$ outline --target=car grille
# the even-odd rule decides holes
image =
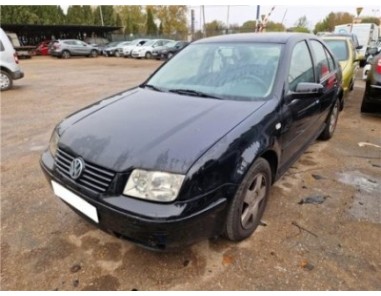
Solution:
[[[98,193],[102,193],[106,191],[115,175],[115,173],[109,170],[103,168],[99,166],[85,162],[85,167],[80,177],[76,181],[70,177],[70,167],[71,163],[76,157],[58,148],[55,159],[55,164],[58,171],[59,172],[66,177],[80,185],[90,190]]]

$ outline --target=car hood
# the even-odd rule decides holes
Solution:
[[[118,172],[122,172],[134,168],[165,171],[185,174],[193,163],[215,143],[252,113],[262,106],[264,102],[243,102],[200,98],[137,88],[107,99],[74,114],[62,122],[58,129],[60,136],[60,146],[90,162]]]

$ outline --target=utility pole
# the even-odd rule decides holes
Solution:
[[[260,5],[257,5],[256,20],[256,27],[255,32],[259,32],[260,30]]]
[[[226,34],[230,33],[229,32],[229,15],[230,7],[231,6],[227,5],[227,20],[226,24],[227,24]]]
[[[195,16],[194,9],[191,9],[191,35],[192,41],[194,40],[195,26]]]
[[[282,24],[285,28],[284,24],[284,21],[288,10],[287,8],[286,10],[282,19],[281,25]]]
[[[205,8],[203,4],[202,6],[203,22],[203,36],[205,39],[206,35],[206,31],[205,20]]]
[[[103,6],[99,5],[100,11],[101,22],[102,26],[104,26],[104,22],[103,18],[102,7]]]

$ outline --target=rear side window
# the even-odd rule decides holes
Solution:
[[[315,62],[318,69],[318,72],[320,81],[324,80],[329,74],[332,69],[330,69],[330,63],[332,68],[332,59],[331,57],[329,62],[328,57],[330,57],[329,53],[325,50],[324,46],[319,42],[314,40],[311,40],[311,42],[312,48],[315,54]]]
[[[349,59],[349,52],[348,45],[346,41],[347,40],[325,40],[326,43],[331,50],[337,58],[340,61],[344,61]]]
[[[305,41],[300,42],[294,47],[291,59],[290,68],[288,77],[289,87],[291,91],[295,91],[298,83],[303,82],[315,82],[314,71],[313,65],[311,57],[309,50]]]
[[[4,51],[5,50],[2,42],[0,40],[0,51]]]

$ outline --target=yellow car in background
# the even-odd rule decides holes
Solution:
[[[352,91],[353,89],[356,73],[359,68],[359,57],[355,47],[350,37],[340,36],[324,36],[320,38],[327,44],[330,49],[334,54],[338,60],[342,69],[343,79],[343,89],[345,95],[348,91]]]

